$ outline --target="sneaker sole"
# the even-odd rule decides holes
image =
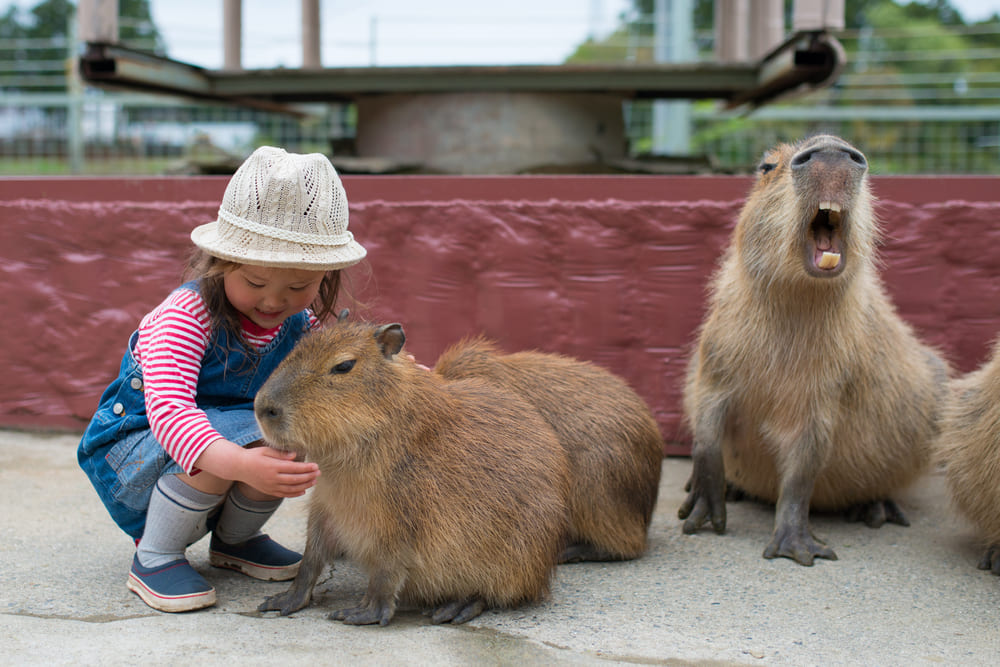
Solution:
[[[266,581],[287,581],[295,578],[298,572],[301,561],[289,566],[265,566],[214,551],[209,551],[209,563],[215,567],[233,570],[256,579]]]
[[[159,611],[172,613],[197,610],[214,605],[216,601],[216,596],[214,588],[206,592],[177,596],[165,596],[157,593],[148,587],[131,573],[126,583],[127,588],[139,596],[148,606]]]

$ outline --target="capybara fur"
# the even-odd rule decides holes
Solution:
[[[980,368],[953,381],[942,424],[942,432],[938,443],[940,460],[945,466],[947,484],[955,506],[973,525],[986,546],[986,551],[978,566],[1000,576],[1000,339],[995,343],[990,359]]]
[[[647,404],[618,376],[594,364],[562,355],[532,351],[503,354],[492,341],[477,338],[460,342],[446,350],[435,364],[435,371],[448,379],[481,378],[521,396],[536,408],[554,430],[569,459],[572,482],[570,498],[570,532],[560,561],[601,560],[622,560],[640,557],[645,551],[648,528],[657,498],[663,455],[663,439]]]
[[[724,532],[726,481],[759,499],[776,503],[775,531],[763,555],[767,558],[782,556],[810,566],[815,557],[836,559],[834,551],[810,534],[809,510],[852,510],[874,528],[886,521],[908,523],[891,498],[925,470],[937,432],[948,376],[946,362],[920,341],[896,313],[877,273],[876,247],[880,239],[864,155],[839,137],[820,135],[766,151],[719,268],[711,281],[708,307],[689,366],[684,393],[685,418],[693,433],[693,469],[688,495],[679,510],[684,532],[693,534],[709,519],[716,532]]]
[[[259,608],[286,615],[309,604],[315,583],[326,565],[340,554],[357,563],[369,574],[369,587],[359,606],[335,612],[330,617],[352,624],[388,624],[399,602],[434,609],[432,621],[462,623],[491,607],[510,607],[544,598],[567,531],[568,462],[553,432],[532,407],[516,395],[479,380],[450,381],[420,366],[400,351],[405,338],[401,326],[339,321],[335,326],[307,335],[277,368],[256,396],[255,411],[265,438],[272,446],[301,453],[319,465],[321,474],[311,493],[306,546],[298,575],[289,590],[266,600]]]

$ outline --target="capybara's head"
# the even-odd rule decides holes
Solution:
[[[329,328],[307,334],[278,366],[259,391],[254,402],[255,415],[266,441],[274,447],[299,452],[314,460],[351,455],[345,448],[360,448],[372,441],[385,425],[394,403],[400,400],[401,366],[414,364],[399,354],[406,337],[400,324],[379,325],[341,320]]]
[[[767,151],[758,167],[756,181],[740,216],[736,236],[744,264],[753,276],[770,284],[785,281],[847,279],[872,261],[879,232],[874,215],[868,181],[868,164],[864,155],[844,140],[832,135],[816,135],[795,144],[781,144]]]

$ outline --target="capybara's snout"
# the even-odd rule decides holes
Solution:
[[[868,168],[867,160],[862,153],[845,142],[834,137],[824,136],[809,142],[791,158],[790,164],[792,171],[797,174],[821,164],[857,172],[862,175]]]
[[[254,408],[256,419],[262,426],[266,424],[272,428],[279,426],[283,419],[283,412],[282,407],[275,402],[270,395],[264,397],[258,396],[254,403]]]
[[[852,146],[838,137],[821,135],[803,143],[792,156],[788,163],[798,196],[811,205],[816,202],[831,202],[842,207],[849,207],[868,171],[868,162],[863,154]]]

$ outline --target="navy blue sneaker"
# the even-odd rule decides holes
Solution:
[[[162,612],[181,612],[199,609],[214,605],[216,601],[215,589],[196,571],[192,568],[187,560],[182,558],[158,567],[148,568],[141,565],[136,554],[134,558],[126,586],[136,594],[149,606]]]
[[[258,535],[240,544],[232,545],[225,543],[213,533],[210,544],[209,556],[211,565],[216,567],[232,569],[257,579],[268,581],[283,581],[293,579],[297,574],[301,560],[301,555],[278,544],[265,534]]]

